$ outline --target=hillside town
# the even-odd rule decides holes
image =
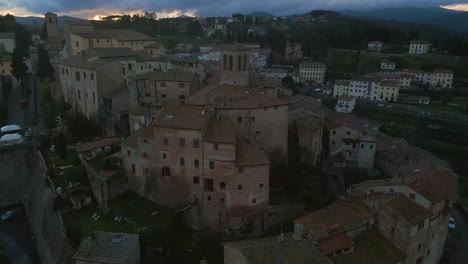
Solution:
[[[314,11],[301,15],[283,17],[235,14],[228,16],[159,18],[155,12],[103,17],[99,20],[74,19],[62,21],[57,13],[47,12],[42,19],[45,25],[21,26],[11,14],[0,17],[0,47],[1,102],[0,181],[1,236],[20,245],[15,250],[0,240],[0,263],[205,263],[248,264],[264,263],[411,264],[464,263],[468,258],[463,245],[468,239],[468,186],[466,160],[468,153],[468,78],[465,61],[468,57],[439,40],[409,31],[388,29],[402,38],[396,41],[376,33],[358,41],[360,47],[333,45],[331,39],[315,43],[298,36],[338,26],[342,22],[363,24],[376,31],[366,20],[355,20],[331,11]],[[17,262],[11,257],[20,255],[25,259]]]

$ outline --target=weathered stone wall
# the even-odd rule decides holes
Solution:
[[[35,238],[37,250],[41,259],[42,263],[53,264],[72,263],[71,259],[73,252],[72,248],[65,231],[61,215],[58,211],[54,211],[54,203],[55,193],[50,187],[50,179],[47,175],[47,167],[41,154],[38,152],[31,155],[32,166],[30,170],[30,177],[29,181],[30,187],[24,194],[23,201],[26,213],[30,222],[32,232]]]

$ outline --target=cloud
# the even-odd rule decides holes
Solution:
[[[228,15],[236,12],[245,13],[256,11],[266,11],[278,15],[298,13],[303,13],[315,9],[330,9],[334,10],[355,9],[363,9],[391,7],[418,6],[437,6],[455,4],[460,3],[460,0],[272,0],[258,0],[254,1],[250,0],[44,0],[40,1],[36,0],[0,0],[0,10],[8,10],[17,15],[38,14],[43,14],[49,11],[55,12],[59,14],[75,15],[86,18],[91,18],[93,14],[130,13],[138,11],[154,11],[159,12],[162,16],[176,12],[185,13],[196,14],[204,16],[217,15]]]

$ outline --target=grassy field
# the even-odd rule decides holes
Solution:
[[[109,212],[106,214],[100,214],[98,221],[91,218],[98,210],[94,207],[87,207],[80,210],[70,210],[64,213],[63,216],[68,235],[74,247],[78,246],[81,240],[87,237],[93,231],[125,232],[130,233],[140,233],[140,246],[142,251],[148,247],[153,248],[162,247],[166,255],[165,258],[169,263],[199,263],[200,259],[205,256],[214,263],[218,263],[222,256],[222,250],[218,242],[203,240],[199,238],[197,233],[183,225],[180,217],[174,212],[164,207],[159,206],[144,198],[133,193],[129,192],[120,196],[109,204]],[[122,217],[123,220],[119,222],[114,219],[117,216]]]

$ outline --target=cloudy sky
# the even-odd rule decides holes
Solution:
[[[390,7],[423,6],[432,6],[453,5],[452,9],[464,9],[468,11],[468,4],[462,0],[253,0],[142,0],[0,0],[0,13],[11,13],[18,16],[41,15],[49,11],[57,13],[61,15],[70,15],[85,18],[92,18],[101,15],[117,14],[128,13],[132,14],[147,11],[157,11],[158,17],[175,16],[183,14],[207,16],[212,15],[226,15],[235,12],[247,13],[254,11],[265,11],[270,12],[276,15],[285,15],[297,13],[303,13],[315,9],[339,10],[354,9],[366,9]]]

